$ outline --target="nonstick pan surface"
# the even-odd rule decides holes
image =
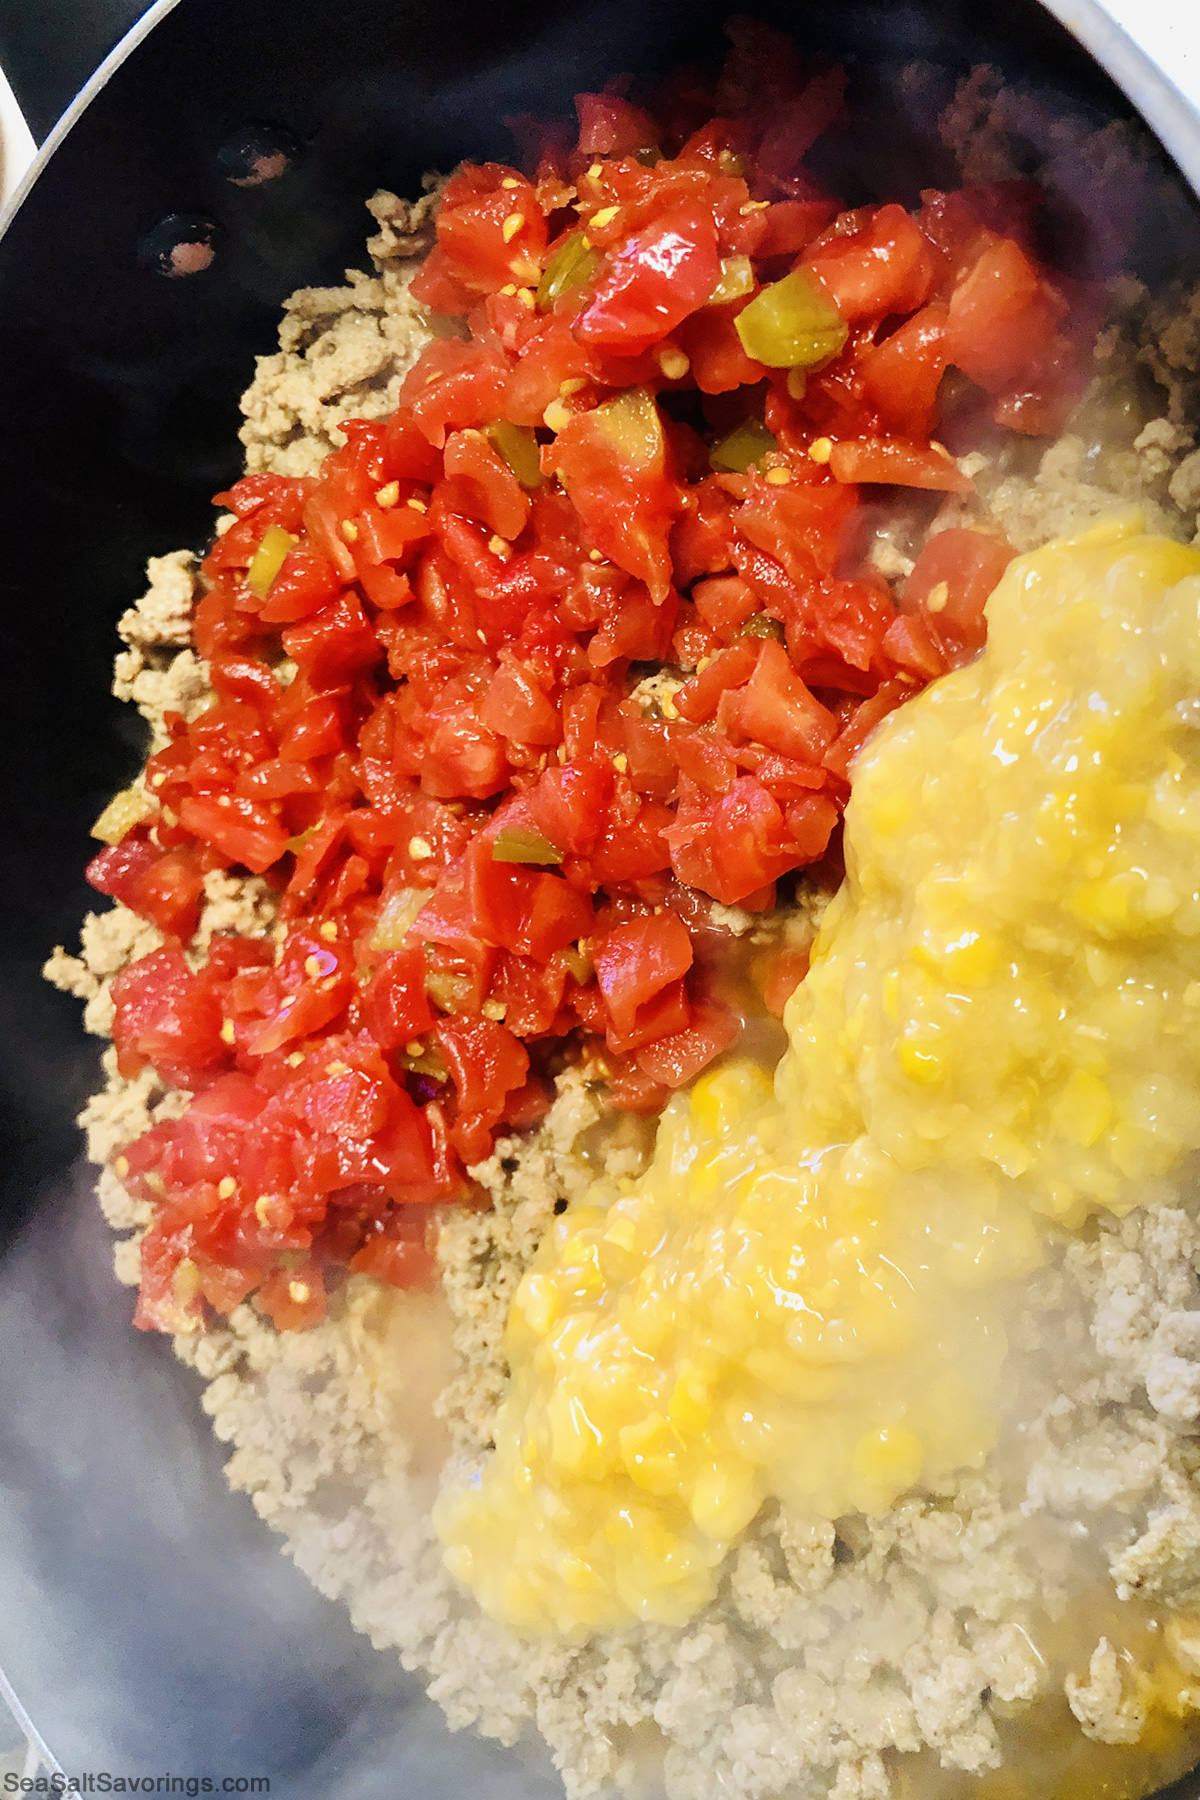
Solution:
[[[64,1770],[268,1778],[287,1800],[379,1800],[485,1791],[491,1800],[550,1800],[560,1789],[542,1764],[448,1732],[437,1709],[286,1561],[245,1498],[229,1494],[193,1381],[162,1340],[133,1333],[72,1121],[96,1080],[97,1046],[81,1033],[76,1004],[42,984],[39,967],[54,942],[72,942],[90,898],[82,879],[90,821],[139,762],[138,738],[108,693],[116,617],[140,590],[145,557],[206,538],[210,495],[237,475],[237,399],[290,291],[361,262],[369,222],[361,204],[378,184],[412,192],[423,169],[512,152],[505,115],[557,112],[622,68],[663,69],[716,44],[726,7],[695,0],[644,3],[478,0],[439,9],[401,0],[180,0],[111,73],[65,134],[0,242],[0,498],[0,598],[6,683],[0,710],[0,1324],[0,1665]],[[992,63],[1109,117],[1129,110],[1097,65],[1033,0],[916,0],[909,5],[823,2],[756,10],[840,55]],[[264,189],[240,191],[221,178],[216,152],[247,121],[283,124],[309,147],[296,172]],[[166,281],[138,261],[138,244],[165,216],[199,213],[218,227],[215,264],[195,279]]]

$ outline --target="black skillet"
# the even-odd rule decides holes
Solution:
[[[559,1790],[541,1766],[446,1731],[438,1712],[389,1656],[375,1653],[282,1557],[244,1499],[228,1494],[193,1384],[162,1341],[134,1334],[79,1155],[73,1117],[96,1079],[96,1045],[82,1037],[76,1005],[40,982],[38,967],[55,941],[72,942],[89,897],[82,880],[90,821],[139,759],[135,732],[107,694],[115,618],[137,592],[146,555],[205,540],[211,494],[237,474],[237,398],[290,290],[360,261],[367,220],[360,201],[380,184],[411,191],[421,172],[469,156],[512,156],[505,115],[569,111],[572,95],[622,69],[661,70],[715,46],[725,6],[710,0],[462,0],[452,8],[394,0],[181,0],[118,65],[63,138],[0,243],[0,607],[5,685],[0,704],[0,1253],[0,1666],[65,1771],[271,1779],[271,1793],[293,1800],[419,1800],[477,1789],[493,1800],[550,1800]],[[991,61],[1105,117],[1129,111],[1120,93],[1035,0],[825,0],[757,7],[809,42],[853,59]],[[93,60],[142,9],[137,0],[4,0],[0,47],[40,136]],[[307,148],[293,174],[259,190],[230,186],[219,154],[250,122],[282,126]],[[212,223],[216,253],[211,269],[187,280],[164,280],[138,253],[148,234],[178,213]],[[937,162],[926,121],[910,121],[908,149],[885,171],[865,133],[856,153],[863,198],[877,178],[912,185]],[[1170,270],[1178,245],[1146,219],[1131,222],[1151,274]],[[1193,1800],[1200,1788],[1190,1777],[1172,1793]]]

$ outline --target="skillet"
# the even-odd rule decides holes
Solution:
[[[0,242],[0,358],[5,404],[0,444],[0,580],[6,685],[0,718],[0,1548],[0,1664],[51,1758],[65,1770],[269,1780],[289,1800],[380,1800],[485,1790],[491,1800],[549,1800],[561,1790],[541,1762],[448,1733],[438,1711],[390,1657],[375,1653],[281,1556],[245,1498],[229,1494],[193,1382],[163,1343],[132,1332],[72,1120],[95,1082],[96,1046],[81,1035],[76,1005],[40,982],[38,967],[55,941],[71,943],[90,898],[82,880],[90,822],[140,761],[137,736],[107,695],[116,617],[139,591],[145,557],[206,538],[210,495],[237,475],[237,400],[256,354],[272,349],[280,303],[298,284],[333,279],[363,257],[364,199],[379,184],[412,193],[423,169],[512,152],[505,115],[569,111],[571,96],[622,69],[663,70],[716,44],[726,7],[711,0],[467,0],[440,10],[405,0],[169,0],[151,11],[74,110]],[[1102,117],[1128,115],[1126,98],[1037,0],[826,1],[755,9],[838,56],[992,63]],[[1072,9],[1193,180],[1200,180],[1200,125],[1090,4]],[[289,176],[260,190],[230,186],[218,155],[250,122],[284,127],[305,149]],[[213,266],[195,279],[164,281],[138,249],[163,221],[180,213],[213,226]],[[1179,248],[1173,219],[1139,221],[1139,254],[1149,276],[1170,271]],[[35,123],[43,131],[77,75],[64,39]],[[49,26],[66,30],[67,8],[39,0]],[[1197,1800],[1200,1782],[1191,1776],[1171,1791],[1176,1800]],[[915,122],[913,157],[929,150]],[[102,50],[102,33],[71,52]]]

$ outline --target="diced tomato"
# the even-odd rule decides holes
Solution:
[[[410,410],[412,422],[434,447],[442,448],[448,430],[482,426],[503,414],[509,372],[507,363],[493,351],[456,339],[439,339],[429,346],[416,369],[408,375],[401,389],[401,403]]]
[[[168,850],[159,855],[153,865],[142,872],[130,883],[128,903],[132,909],[147,918],[167,936],[186,941],[191,938],[198,924],[203,888],[203,873],[200,860],[189,845],[176,850]]]
[[[591,761],[577,761],[561,767],[552,767],[543,772],[526,797],[531,823],[553,845],[565,853],[584,856],[592,849],[602,830],[613,778],[611,764]]]
[[[821,281],[843,318],[849,321],[912,312],[930,297],[937,268],[929,247],[914,220],[898,205],[892,204],[843,215],[806,252],[803,265]]]
[[[385,424],[380,453],[382,482],[413,482],[427,486],[433,485],[442,472],[442,463],[438,452],[415,425],[408,409],[402,407]]]
[[[141,835],[131,834],[118,845],[104,849],[88,866],[86,878],[98,891],[115,898],[157,926],[166,935],[189,940],[198,924],[204,873],[191,847],[162,852]]]
[[[835,722],[829,711],[816,700],[800,677],[793,670],[783,647],[772,638],[762,641],[752,673],[742,686],[726,689],[718,703],[716,715],[718,729],[734,742],[755,741],[793,757],[817,761],[835,733]]]
[[[615,1105],[623,1110],[639,1114],[650,1115],[660,1112],[670,1096],[671,1087],[654,1079],[639,1067],[634,1055],[625,1057],[609,1060],[607,1070],[607,1081]]]
[[[423,502],[416,507],[405,504],[387,512],[372,508],[359,515],[354,522],[357,532],[354,560],[360,579],[364,579],[372,569],[390,562],[400,562],[408,559],[412,550],[432,536],[433,527]]]
[[[508,465],[496,453],[481,432],[459,431],[447,438],[444,454],[445,475],[456,483],[455,497],[461,509],[480,520],[503,539],[513,540],[519,537],[529,517],[530,505],[528,497]]]
[[[413,281],[413,296],[436,307],[444,292],[435,283],[444,276],[469,293],[489,293],[506,283],[537,281],[547,241],[546,223],[534,189],[526,179],[502,165],[490,163],[480,166],[467,164],[449,181],[442,195],[438,221],[438,241],[435,253]],[[456,306],[448,310],[467,310]]]
[[[681,807],[677,820],[664,833],[671,850],[671,864],[680,880],[725,904],[736,904],[775,880],[803,860],[792,848],[784,815],[777,801],[756,777],[740,776],[725,795],[686,813]]]
[[[561,732],[559,715],[546,690],[529,665],[520,661],[510,652],[503,651],[495,678],[489,687],[480,709],[481,722],[498,735],[533,745],[551,745],[558,742]]]
[[[682,503],[682,486],[667,474],[665,441],[657,405],[645,390],[632,390],[626,395],[593,411],[576,415],[560,433],[553,450],[555,465],[591,543],[632,575],[645,582],[655,603],[661,603],[669,590],[671,574],[668,540],[671,524]]]
[[[410,604],[414,598],[412,586],[407,576],[398,572],[385,562],[374,565],[358,566],[358,577],[364,593],[373,605],[385,611],[398,611]]]
[[[312,760],[334,754],[345,746],[346,732],[343,701],[339,695],[321,695],[305,700],[303,690],[293,688],[284,703],[277,708],[277,727],[280,731],[279,752],[281,762],[298,765],[308,763]]]
[[[340,1018],[352,991],[350,981],[346,977],[330,980],[329,984],[310,982],[281,995],[271,1014],[246,1032],[245,1043],[250,1056],[263,1057],[299,1039],[309,1037]]]
[[[305,620],[285,629],[281,635],[285,651],[298,665],[313,689],[336,687],[349,678],[378,663],[381,658],[379,641],[356,595],[343,591],[335,600]]]
[[[711,1002],[701,1002],[694,1010],[689,1025],[677,1033],[660,1039],[636,1052],[636,1061],[643,1073],[668,1088],[678,1088],[695,1077],[706,1066],[735,1042],[739,1031],[739,1022],[730,1011]]]
[[[685,1030],[691,1022],[692,1014],[685,982],[680,978],[667,984],[636,1008],[628,1022],[622,1026],[611,1018],[605,1030],[606,1046],[616,1054],[625,1054]]]
[[[272,670],[257,658],[218,654],[210,659],[209,675],[215,692],[225,701],[239,703],[251,710],[247,712],[236,711],[230,706],[213,709],[196,724],[195,741],[202,743],[209,737],[215,724],[229,729],[228,736],[244,743],[248,737],[255,736],[262,730],[264,707],[268,711],[278,696],[278,686]]]
[[[714,717],[722,696],[747,681],[758,663],[760,642],[742,639],[714,657],[703,671],[699,672],[677,692],[674,702],[676,710],[693,723],[703,723]]]
[[[702,730],[676,738],[675,751],[681,776],[704,794],[715,795],[727,793],[733,782],[737,768],[732,747],[725,739]]]
[[[259,1307],[279,1330],[297,1330],[306,1329],[320,1322],[327,1312],[327,1298],[323,1278],[319,1269],[310,1267],[302,1269],[279,1270],[269,1275],[258,1288],[256,1299]]]
[[[246,518],[269,503],[278,511],[290,504],[303,504],[304,484],[287,477],[266,472],[242,476],[230,489],[213,495],[213,504],[234,512],[239,520]]]
[[[946,321],[945,347],[949,360],[989,392],[998,393],[1035,368],[1066,309],[1061,297],[1051,288],[1022,249],[1014,241],[1001,238],[988,245],[951,294]]]
[[[823,200],[782,200],[771,204],[763,215],[763,230],[753,251],[756,258],[793,257],[806,248],[830,223],[836,212],[834,203]]]
[[[433,1028],[433,1021],[425,986],[426,965],[423,950],[418,945],[385,953],[364,994],[366,1015],[376,1042],[386,1051],[398,1050]]]
[[[936,301],[918,311],[863,360],[861,379],[863,394],[888,429],[908,438],[929,437],[935,420],[938,390],[947,360],[946,337],[946,307]]]
[[[114,976],[110,990],[115,1009],[113,1036],[121,1072],[128,1077],[150,1064],[180,1086],[190,1087],[228,1062],[231,1053],[221,1034],[222,1016],[213,983],[192,972],[178,949],[164,948],[149,953]]]
[[[713,217],[697,208],[679,208],[635,233],[618,248],[574,328],[581,341],[631,356],[652,347],[711,297],[721,275]]]
[[[506,954],[500,958],[500,966],[493,984],[491,998],[504,1008],[504,1023],[519,1037],[526,1040],[540,1037],[552,1030],[563,1008],[568,972],[565,957],[553,956],[544,967],[527,958]]]
[[[884,639],[884,649],[895,668],[923,684],[943,674],[950,666],[949,658],[928,617],[915,611],[910,614],[898,617],[892,622]]]
[[[947,492],[969,492],[973,483],[959,469],[950,454],[941,448],[923,448],[919,444],[897,439],[875,438],[867,440],[843,440],[833,445],[829,467],[836,481],[849,484],[874,483],[905,486]]]
[[[737,331],[735,320],[744,303],[702,307],[681,323],[677,335],[678,347],[687,356],[690,366],[689,378],[703,394],[712,395],[731,393],[743,386],[750,386],[763,379],[763,370],[746,352]]]
[[[619,774],[614,778],[614,790],[601,837],[588,860],[595,885],[610,888],[617,885],[640,883],[670,866],[664,833],[673,816],[671,809],[660,803],[645,799],[634,789],[627,776]]]
[[[494,837],[489,833],[474,839],[467,856],[467,892],[477,935],[485,942],[541,962],[587,933],[593,920],[589,898],[573,888],[558,875],[529,869],[493,858]]]
[[[808,794],[785,806],[785,815],[792,848],[799,867],[818,861],[825,853],[840,815],[839,808],[828,792]]]
[[[176,1272],[186,1253],[185,1231],[167,1229],[161,1220],[155,1220],[142,1238],[139,1247],[140,1288],[133,1323],[140,1330],[158,1330],[170,1333],[195,1330],[203,1319],[203,1308],[196,1290],[189,1293],[184,1285],[176,1282]]]
[[[597,669],[604,669],[620,661],[664,661],[669,651],[677,616],[677,605],[669,595],[662,604],[655,604],[648,589],[643,583],[635,581],[613,595],[600,626],[587,648],[588,662]]]
[[[501,745],[495,736],[477,716],[477,704],[470,696],[430,711],[427,717],[427,733],[419,763],[419,775],[423,790],[436,798],[453,800],[462,794],[484,799],[504,787],[508,770]]]
[[[694,955],[688,930],[673,912],[664,912],[616,926],[592,945],[592,959],[600,988],[614,1023],[621,1031],[628,1031],[639,1008],[690,969]]]
[[[787,1001],[808,972],[810,958],[808,950],[785,948],[773,954],[769,964],[763,994],[765,1008],[773,1017],[782,1018]]]
[[[437,1273],[436,1252],[428,1220],[420,1214],[412,1215],[398,1210],[351,1257],[348,1266],[352,1272],[370,1275],[387,1284],[398,1288],[418,1291],[431,1289],[436,1285]]]
[[[677,585],[681,589],[701,575],[725,573],[733,568],[731,514],[732,506],[728,495],[711,481],[702,481],[691,493],[692,506],[677,519],[671,533],[670,545]]]
[[[824,756],[824,766],[843,780],[848,779],[853,759],[880,721],[918,689],[908,678],[901,680],[891,680],[881,683],[875,694],[860,704]]]
[[[929,537],[905,585],[904,609],[920,609],[954,662],[968,659],[981,649],[986,637],[984,606],[1011,559],[1013,551],[1004,539],[978,531],[953,527]]]
[[[254,873],[263,873],[280,859],[288,847],[288,835],[268,807],[250,798],[226,793],[221,795],[189,797],[181,803],[180,824],[195,837],[212,846],[227,863],[242,866]]]
[[[523,1045],[505,1025],[486,1018],[443,1020],[434,1031],[457,1091],[459,1112],[452,1134],[466,1162],[481,1160],[490,1146],[490,1131],[502,1118],[507,1094],[524,1084],[530,1063]]]
[[[310,616],[335,598],[342,584],[340,572],[325,558],[305,551],[291,550],[287,555],[270,588],[258,615],[261,623],[288,624]]]
[[[760,609],[758,600],[748,583],[738,576],[704,578],[693,587],[692,600],[701,616],[723,637],[736,633],[747,620]]]
[[[590,352],[575,338],[567,319],[552,314],[523,348],[519,361],[508,377],[506,390],[496,411],[516,426],[528,429],[542,426],[546,409],[565,393],[572,395],[591,387],[594,373]]]
[[[585,157],[620,156],[655,147],[659,141],[657,127],[649,115],[616,94],[581,93],[574,97],[579,123],[578,151]]]
[[[955,399],[955,446],[975,414],[1027,435],[1056,431],[1081,388],[1084,324],[1036,258],[1030,182],[925,194],[916,217],[894,202],[839,212],[803,160],[844,106],[843,72],[812,73],[785,37],[740,18],[718,88],[683,76],[645,113],[617,94],[580,96],[577,146],[540,127],[528,133],[537,182],[501,164],[463,165],[439,197],[436,244],[411,285],[414,298],[460,323],[434,337],[404,377],[392,417],[341,422],[342,442],[309,477],[250,474],[217,498],[235,517],[205,559],[190,631],[214,694],[188,718],[171,711],[145,776],[150,815],[89,865],[92,883],[155,925],[168,941],[112,981],[118,1068],[129,1077],[148,1067],[193,1098],[123,1149],[127,1190],[148,1208],[137,1323],[188,1331],[250,1298],[282,1330],[312,1326],[345,1268],[403,1287],[436,1280],[434,1205],[476,1197],[462,1170],[546,1116],[558,1070],[579,1061],[611,1106],[652,1113],[735,1040],[740,1022],[706,987],[718,937],[712,901],[767,914],[790,871],[839,869],[839,824],[861,746],[891,710],[983,645],[987,599],[1010,555],[997,536],[955,527],[930,534],[899,597],[864,561],[879,484],[961,494],[971,485],[936,436],[949,364],[977,386]],[[257,928],[262,890],[276,895],[270,937],[208,937],[202,968],[195,936],[209,876],[229,868],[261,878],[245,892]],[[769,340],[770,370],[748,355],[737,329],[743,310],[798,269]],[[767,1009],[778,1013],[808,962],[788,948],[751,961]],[[805,341],[805,285],[819,284],[845,324]]]
[[[749,485],[744,501],[732,515],[739,533],[776,559],[793,582],[805,582],[814,570],[824,576],[834,573],[848,525],[855,511],[857,497],[837,484],[845,478],[838,476],[835,481],[803,484],[792,480],[779,486],[757,478]]]

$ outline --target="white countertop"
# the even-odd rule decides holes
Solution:
[[[4,73],[0,69],[0,210],[4,206],[23,176],[36,151],[36,146]]]

